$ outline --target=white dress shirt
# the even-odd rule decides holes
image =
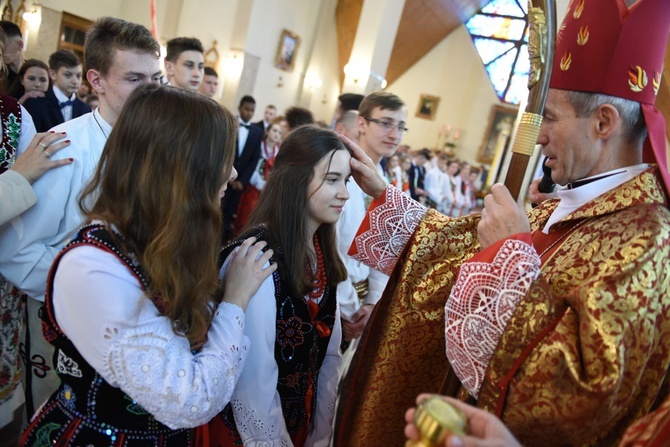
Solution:
[[[32,185],[38,202],[33,207],[4,225],[0,229],[0,273],[9,281],[35,299],[44,301],[47,274],[55,256],[61,250],[84,220],[78,208],[79,195],[90,179],[96,168],[111,128],[96,110],[57,126],[53,130],[57,132],[66,132],[71,144],[55,153],[52,159],[74,158],[74,163],[49,171]]]
[[[249,134],[249,130],[246,126],[250,126],[252,122],[244,122],[238,115],[238,123],[240,124],[238,128],[238,156],[242,154],[245,145]]]
[[[427,171],[424,178],[424,189],[427,193],[429,199],[437,204],[441,204],[444,199],[444,194],[446,190],[445,183],[448,183],[447,175],[443,171],[436,167],[434,167]]]
[[[600,179],[589,182],[587,188],[581,187],[570,189],[566,186],[561,188],[557,192],[560,202],[548,220],[543,229],[543,233],[548,234],[551,226],[560,221],[579,208],[603,194],[614,189],[637,176],[649,168],[647,164],[640,164],[624,168],[620,168],[583,179],[580,181],[588,180],[595,177]]]
[[[352,177],[346,186],[351,197],[345,204],[337,225],[337,241],[339,254],[348,271],[348,280],[342,282],[338,285],[337,292],[338,303],[341,315],[345,320],[350,321],[352,316],[360,307],[359,298],[353,284],[368,279],[368,293],[362,304],[375,304],[379,301],[388,281],[388,276],[359,262],[348,255],[348,251],[367,212],[368,204],[368,197]],[[384,179],[383,171],[380,165],[376,167]]]

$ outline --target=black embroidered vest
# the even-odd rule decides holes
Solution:
[[[275,357],[278,367],[278,377],[277,390],[279,394],[284,418],[288,432],[294,444],[301,433],[305,434],[309,426],[308,413],[313,420],[316,410],[319,371],[324,360],[331,335],[320,337],[317,331],[316,322],[321,320],[329,329],[331,334],[335,323],[336,303],[336,288],[327,286],[313,322],[310,317],[305,297],[288,295],[286,286],[278,272],[273,272],[277,312],[276,319]],[[236,430],[232,409],[230,404],[221,412],[226,425],[234,431]],[[222,252],[221,264],[229,256],[233,249],[241,244],[244,240],[237,240],[226,247]],[[260,227],[254,235],[259,240],[264,240],[264,230]],[[276,249],[272,262],[283,262],[280,254]],[[312,397],[308,405],[306,401],[309,391]]]
[[[23,445],[44,447],[53,445],[102,446],[190,446],[193,439],[193,430],[187,429],[173,430],[158,421],[121,390],[108,384],[86,361],[79,353],[72,342],[60,329],[55,318],[53,304],[53,280],[62,256],[74,247],[85,245],[93,246],[113,254],[129,269],[142,285],[143,290],[147,291],[147,282],[140,266],[121,252],[106,228],[99,224],[89,224],[80,229],[74,238],[57,256],[48,275],[45,313],[42,324],[44,336],[55,348],[53,362],[61,383],[59,387],[37,414],[23,435]],[[151,299],[162,313],[162,306],[157,297]]]

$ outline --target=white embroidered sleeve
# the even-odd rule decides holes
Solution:
[[[370,269],[370,273],[368,277],[368,293],[363,300],[362,305],[370,304],[375,305],[380,300],[383,293],[389,280],[389,276],[375,269]]]
[[[440,180],[443,180],[439,177],[444,174],[439,173],[435,170],[429,170],[426,174],[424,180],[424,189],[427,193],[429,199],[436,203],[441,203],[442,199],[443,199],[441,183]]]
[[[489,362],[507,324],[518,304],[528,291],[540,274],[541,260],[534,247],[518,240],[510,239],[503,243],[492,263],[480,262],[467,262],[462,264],[457,280],[445,305],[445,327],[446,353],[450,363],[463,385],[473,396],[477,397]]]
[[[316,410],[310,430],[304,444],[305,446],[322,447],[328,447],[331,443],[334,413],[337,395],[337,390],[341,360],[339,349],[342,336],[339,309],[336,313],[335,323],[324,360],[319,373]]]
[[[410,198],[392,185],[387,185],[385,192],[385,202],[369,211],[369,217],[370,229],[356,237],[354,241],[358,252],[354,257],[369,266],[389,275],[392,271],[404,247],[427,211],[422,205]]]
[[[245,334],[249,338],[251,346],[245,366],[233,394],[231,402],[233,413],[238,431],[245,447],[281,447],[293,446],[286,427],[277,387],[279,370],[275,359],[276,305],[274,281],[272,274],[262,284],[257,292],[251,299],[246,309]],[[227,261],[222,268],[222,274],[228,266]]]
[[[168,319],[160,315],[151,301],[143,295],[138,282],[115,256],[96,248],[87,246],[74,248],[62,258],[54,281],[54,308],[58,323],[84,358],[108,383],[121,389],[158,420],[173,429],[194,427],[206,423],[223,409],[230,400],[234,388],[245,362],[248,341],[244,336],[244,312],[237,306],[225,303],[216,310],[206,343],[197,355],[192,354],[188,340],[175,334]],[[76,375],[79,368],[72,360],[59,355],[57,366],[59,372]]]

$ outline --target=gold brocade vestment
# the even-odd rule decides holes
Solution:
[[[670,269],[667,265],[670,253],[670,211],[655,167],[649,169],[635,178],[593,200],[552,227],[550,233],[583,222],[558,243],[556,249],[542,264],[540,277],[533,282],[508,323],[489,364],[476,405],[499,415],[524,445],[616,445],[628,425],[651,409],[654,402],[665,397],[661,387],[670,363]],[[462,263],[479,251],[476,230],[478,215],[452,220],[429,209],[403,250],[387,288],[370,320],[344,384],[338,410],[335,446],[403,446],[404,412],[413,405],[419,392],[438,392],[446,383],[448,394],[466,395],[454,387],[445,353],[444,326],[444,306]],[[532,231],[541,230],[559,201],[552,199],[529,213]]]

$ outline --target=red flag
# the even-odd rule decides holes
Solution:
[[[158,34],[156,18],[156,0],[150,0],[150,8],[151,20],[152,32],[153,36],[157,41],[158,39]]]

